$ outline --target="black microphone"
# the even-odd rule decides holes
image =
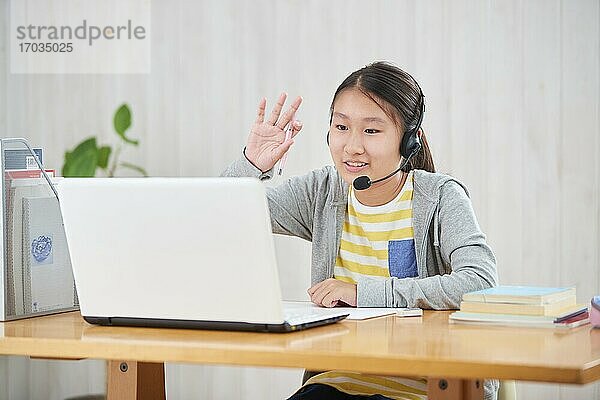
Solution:
[[[372,186],[371,185],[385,180],[391,177],[397,173],[405,167],[408,163],[414,154],[416,154],[420,148],[420,147],[404,160],[400,167],[388,175],[383,178],[373,181],[372,182],[368,176],[361,176],[357,178],[353,181],[353,186],[355,190],[365,190]]]

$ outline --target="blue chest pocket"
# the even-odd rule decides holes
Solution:
[[[415,248],[413,239],[408,240],[397,240],[388,242],[388,263],[389,271],[391,276],[401,278],[414,277],[418,277],[417,269]]]

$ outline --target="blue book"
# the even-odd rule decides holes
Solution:
[[[5,170],[16,170],[35,169],[39,170],[39,167],[33,155],[29,151],[28,149],[4,149],[4,156]],[[43,150],[40,148],[34,148],[33,151],[35,155],[43,166]]]
[[[559,302],[571,297],[575,297],[575,287],[546,287],[524,286],[499,286],[467,293],[463,295],[463,301],[494,303],[531,304],[541,305]]]

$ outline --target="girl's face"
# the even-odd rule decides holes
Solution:
[[[381,178],[392,172],[400,165],[400,144],[401,136],[398,128],[395,123],[382,109],[377,103],[356,88],[352,88],[342,91],[335,99],[329,137],[329,147],[336,168],[345,182],[352,185],[353,179],[366,174],[372,180]]]

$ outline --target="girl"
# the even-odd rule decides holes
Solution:
[[[327,308],[343,304],[361,307],[416,307],[440,310],[458,308],[463,293],[497,285],[495,258],[478,224],[465,186],[450,176],[437,173],[421,124],[424,113],[424,97],[418,84],[409,74],[388,63],[376,62],[350,74],[336,90],[330,109],[330,126],[327,141],[334,164],[291,179],[276,187],[266,189],[274,233],[293,235],[312,241],[312,286],[307,290],[312,302]],[[302,100],[297,97],[286,112],[281,114],[287,96],[283,93],[265,121],[266,99],[260,102],[256,121],[250,132],[243,157],[228,167],[224,176],[256,176],[262,179],[269,179],[277,162],[293,144],[293,138],[302,128],[300,121],[292,121],[293,137],[285,139],[284,127],[290,123]],[[336,398],[352,398],[378,394],[379,398],[426,398],[426,380],[370,376],[353,373],[327,372],[311,377],[291,399]],[[486,398],[496,398],[497,381],[486,381]]]

